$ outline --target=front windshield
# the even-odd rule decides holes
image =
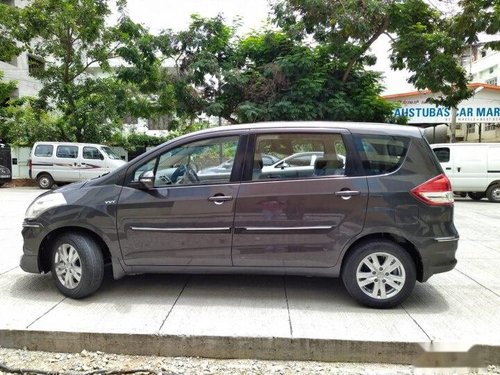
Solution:
[[[104,147],[101,147],[101,150],[105,152],[110,159],[117,160],[121,160],[120,156],[119,156],[110,148],[106,146],[102,146]]]

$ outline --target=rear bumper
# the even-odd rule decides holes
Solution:
[[[435,238],[432,244],[426,248],[425,255],[422,260],[423,268],[422,282],[427,281],[432,275],[452,270],[457,265],[456,255],[456,251],[458,247],[459,236],[454,236],[452,237],[447,237]]]

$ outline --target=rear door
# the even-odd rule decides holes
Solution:
[[[347,131],[319,132],[308,131],[284,133],[271,132],[253,136],[253,156],[245,166],[247,170],[239,191],[236,207],[232,255],[234,266],[285,267],[332,267],[337,263],[340,253],[349,240],[362,230],[365,217],[368,194],[366,177],[353,177],[349,176],[354,156],[348,145],[349,137]],[[262,172],[261,154],[270,154],[281,159],[298,152],[315,152],[323,156],[316,159],[314,167],[307,174],[293,175],[279,169],[272,173],[268,171]]]

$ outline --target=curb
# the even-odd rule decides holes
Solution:
[[[494,364],[500,364],[500,346],[484,345],[476,345],[461,351],[457,345],[408,342],[385,342],[323,339],[264,337],[193,336],[156,335],[100,333],[61,332],[20,330],[0,330],[0,346],[6,348],[56,352],[68,352],[77,353],[84,350],[129,355],[147,355],[175,357],[200,357],[222,359],[247,359],[372,363],[407,364],[423,367],[483,367]]]

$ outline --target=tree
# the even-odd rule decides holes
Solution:
[[[346,82],[354,67],[373,64],[374,56],[370,55],[370,48],[381,35],[386,34],[391,38],[392,53],[391,60],[393,69],[407,69],[412,72],[409,81],[419,89],[428,89],[441,95],[433,102],[450,107],[456,107],[460,101],[472,95],[467,87],[467,77],[457,58],[462,54],[464,45],[462,40],[451,33],[452,20],[422,0],[361,0],[279,0],[274,3],[275,22],[294,38],[301,40],[312,38],[318,43],[323,44],[328,51],[339,63],[338,67],[342,73],[342,81]]]
[[[150,48],[146,45],[150,39],[148,31],[123,15],[117,25],[107,26],[106,19],[110,12],[107,0],[33,0],[25,8],[17,9],[6,24],[10,29],[12,34],[28,52],[40,58],[44,62],[36,69],[32,69],[31,74],[43,83],[39,95],[39,106],[59,111],[62,115],[60,132],[64,140],[103,142],[110,139],[112,133],[120,128],[124,116],[130,114],[145,117],[171,111],[172,107],[169,101],[173,96],[169,90],[162,87],[151,86],[161,70],[155,58],[146,58]],[[121,69],[111,65],[111,60],[122,57],[130,67]],[[118,0],[118,5],[122,10],[125,2]],[[12,19],[17,19],[17,24],[13,24]],[[124,60],[115,60],[119,64]]]
[[[208,18],[193,16],[189,29],[179,33],[165,32],[159,37],[163,56],[172,58],[176,63],[175,81],[178,111],[193,118],[203,113],[225,119],[231,123],[255,121],[298,120],[344,120],[381,121],[390,116],[392,105],[380,98],[381,87],[378,83],[379,74],[365,70],[361,65],[352,66],[350,75],[344,80],[338,60],[333,59],[324,45],[313,47],[281,31],[265,31],[240,39],[235,37],[235,26],[226,25],[222,17]]]

